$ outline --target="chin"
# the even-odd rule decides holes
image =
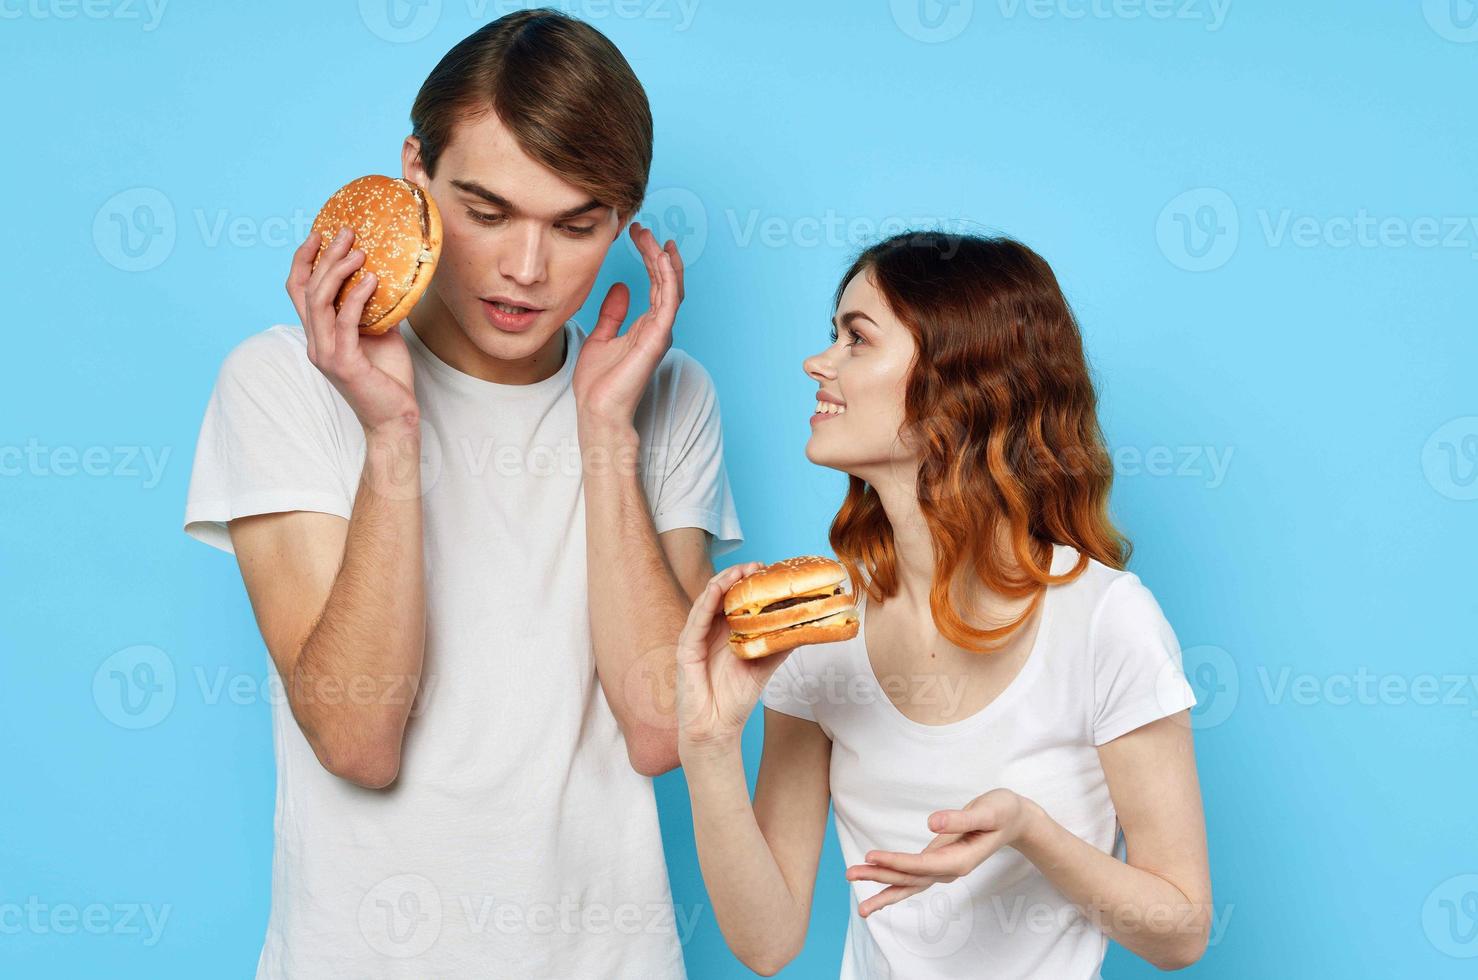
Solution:
[[[842,469],[840,461],[830,458],[828,454],[823,451],[818,452],[814,447],[815,441],[814,437],[806,442],[805,453],[807,460],[816,465],[836,469]]]

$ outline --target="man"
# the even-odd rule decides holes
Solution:
[[[683,280],[677,246],[630,227],[651,279],[650,309],[619,334],[630,301],[624,285],[612,288],[588,337],[569,317],[585,302],[607,252],[643,199],[651,158],[651,120],[645,93],[616,47],[590,26],[549,10],[516,12],[484,27],[450,50],[421,87],[402,154],[403,175],[432,195],[444,220],[444,247],[434,280],[405,323],[375,338],[354,329],[371,285],[352,290],[336,315],[333,297],[363,258],[341,237],[314,267],[316,235],[296,251],[287,285],[304,327],[277,326],[243,341],[225,360],[202,425],[184,524],[194,537],[234,552],[287,703],[273,706],[278,783],[271,915],[257,977],[681,977],[684,971],[649,777],[677,765],[672,713],[673,653],[691,601],[713,573],[709,552],[724,554],[742,541],[723,463],[718,407],[707,372],[669,343]]]

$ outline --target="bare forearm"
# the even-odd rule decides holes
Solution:
[[[685,751],[682,761],[690,796],[695,839],[703,878],[717,921],[731,951],[753,970],[768,974],[777,971],[796,955],[804,940],[808,912],[795,898],[756,819],[745,778],[741,751],[738,744],[723,750]]]
[[[1062,894],[1079,907],[1101,932],[1161,969],[1178,969],[1198,959],[1208,940],[1212,916],[1209,898],[1196,902],[1172,882],[1152,872],[1129,865],[1087,843],[1053,819],[1034,802],[1026,833],[1014,844]]]
[[[586,515],[587,571],[592,637],[599,676],[638,770],[654,775],[677,766],[674,677],[676,643],[690,606],[664,555],[639,477],[637,458],[640,446],[635,428],[583,421],[579,430]]]
[[[348,528],[343,560],[324,608],[296,659],[290,688],[293,708],[302,728],[329,769],[365,785],[383,785],[393,780],[398,770],[401,739],[422,672],[425,622],[419,432],[415,427],[397,426],[391,431],[367,434],[365,461]]]

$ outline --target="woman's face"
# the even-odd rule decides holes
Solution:
[[[877,478],[900,464],[915,462],[913,451],[899,438],[904,412],[905,385],[917,348],[912,333],[896,318],[873,283],[869,271],[854,276],[844,289],[833,322],[836,335],[830,347],[804,360],[803,369],[818,385],[819,413],[811,417],[812,434],[806,445],[806,456],[812,463],[837,469],[876,484]],[[834,397],[837,403],[827,403],[827,396]]]

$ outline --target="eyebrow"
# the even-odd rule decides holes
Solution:
[[[835,325],[849,327],[857,320],[864,320],[876,327],[876,321],[861,311],[857,310],[852,310],[839,315],[839,319],[834,317],[833,322]]]
[[[455,188],[474,195],[511,214],[521,214],[520,209],[507,199],[485,187],[476,181],[460,179],[453,179],[449,182]],[[576,217],[602,206],[601,202],[592,198],[584,203],[560,212],[554,216],[554,220],[558,221]]]

